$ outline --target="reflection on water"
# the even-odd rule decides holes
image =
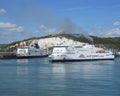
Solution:
[[[1,76],[0,83],[0,96],[9,96],[10,93],[18,92],[16,93],[18,94],[13,96],[68,96],[116,96],[120,96],[120,90],[119,92],[120,86],[119,87],[120,81],[120,58],[117,59],[117,64],[115,59],[115,61],[103,61],[83,62],[58,62],[50,64],[47,60],[49,59],[47,58],[40,58],[36,59],[20,59],[8,61],[3,61],[2,60],[3,64],[0,64],[0,78]]]
[[[58,74],[56,73],[61,73],[65,74],[66,73],[65,66],[59,64],[57,65],[53,65],[52,70],[52,72]]]
[[[29,77],[28,79],[29,73],[29,67],[28,62],[29,64],[29,59],[17,59],[16,62],[17,62],[16,73],[17,74],[16,79],[17,85],[15,86],[19,86],[19,89],[21,87],[28,86],[27,82],[29,82]]]
[[[30,74],[29,73],[28,70],[28,66],[17,66],[17,70],[16,68],[17,72],[17,76],[26,75]]]
[[[20,63],[27,64],[28,64],[29,60],[30,59],[17,59],[17,64],[22,64]]]

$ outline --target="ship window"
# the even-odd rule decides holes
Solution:
[[[75,46],[75,48],[82,48],[82,46]]]
[[[25,53],[27,51],[23,50],[19,50],[19,52],[22,52],[20,53],[24,52]]]
[[[63,56],[67,56],[65,55],[60,55]]]

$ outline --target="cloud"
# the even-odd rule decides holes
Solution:
[[[24,40],[22,39],[28,38],[29,34],[28,33],[22,26],[15,24],[13,24],[9,22],[0,22],[0,37],[1,41],[0,42],[6,43],[7,41],[7,43],[10,42],[20,40]]]
[[[7,23],[1,22],[0,23],[0,28],[10,28],[18,26],[16,24],[12,24],[8,22]]]
[[[40,29],[46,29],[48,28],[44,25],[40,25]]]
[[[16,33],[20,32],[18,33],[22,33],[26,31],[25,30],[23,27],[16,24],[8,23],[10,22],[4,23],[6,22],[0,22],[0,28],[4,33],[5,34]]]
[[[119,28],[116,28],[112,29],[108,31],[99,31],[96,35],[96,36],[103,37],[120,37],[120,29]]]
[[[48,27],[44,25],[40,25],[40,28],[39,26],[40,31],[43,31],[48,34],[53,34],[57,32],[56,28],[48,28]]]
[[[6,12],[6,10],[2,8],[0,8],[0,15],[3,14],[7,13]]]
[[[105,35],[108,37],[120,37],[120,29],[118,28],[114,28],[116,29],[113,29],[109,31],[105,32]]]
[[[25,31],[23,27],[21,26],[18,26],[11,28],[7,31],[14,32],[24,32]]]
[[[104,37],[120,37],[120,30],[119,25],[120,27],[120,22],[118,21],[117,21],[113,23],[114,24],[112,25],[117,27],[110,30],[102,32],[104,35]]]
[[[66,11],[76,11],[88,9],[91,7],[84,6],[82,7],[75,7],[66,9]]]
[[[115,26],[120,26],[120,22],[118,21],[117,21],[112,24]]]

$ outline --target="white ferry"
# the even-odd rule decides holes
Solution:
[[[16,52],[17,58],[27,58],[40,57],[48,56],[48,54],[47,50],[41,49],[37,46],[39,45],[36,45],[31,47],[27,46],[18,46],[17,49],[17,54]]]
[[[49,56],[51,61],[79,61],[94,60],[113,60],[114,58],[114,56],[112,52],[110,51],[105,50],[102,48],[95,47],[94,45],[88,45],[88,44],[84,46],[54,46],[53,50],[51,55]]]

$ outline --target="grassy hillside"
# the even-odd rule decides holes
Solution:
[[[56,36],[63,36],[70,39],[74,39],[73,40],[82,42],[96,44],[96,45],[105,46],[107,48],[119,49],[120,51],[120,37],[110,38],[102,38],[94,36],[89,36],[94,39],[93,40],[92,42],[89,38],[88,38],[82,35],[79,35],[79,33],[76,37],[76,35],[68,34],[60,34]]]
[[[0,44],[0,48],[7,46],[7,44]]]
[[[120,37],[112,38],[101,38],[93,36],[91,37],[94,39],[93,43],[96,44],[101,44],[108,48],[120,49]]]
[[[89,36],[94,40],[92,41],[88,38],[82,35],[79,35],[75,36],[77,35],[67,34],[60,34],[57,36],[63,36],[70,39],[74,39],[73,40],[82,42],[96,44],[96,45],[105,46],[107,48],[119,49],[120,51],[120,37],[108,38],[102,38],[94,36]]]
[[[95,44],[99,46],[103,46],[107,48],[111,48],[118,49],[120,50],[120,37],[118,38],[119,37],[113,38],[102,38],[94,36],[91,36],[92,39],[93,37],[93,41],[92,41],[87,37],[83,35],[77,34],[58,34],[54,35],[50,35],[42,37],[35,37],[23,40],[24,41],[19,41],[11,43],[12,44],[4,45],[4,44],[0,46],[0,51],[12,51],[16,49],[15,47],[10,47],[15,45],[18,44],[19,46],[20,42],[21,42],[25,41],[28,46],[32,41],[32,40],[41,39],[45,38],[58,37],[62,38],[65,37],[69,39],[74,39],[72,40],[86,43],[91,43]]]

